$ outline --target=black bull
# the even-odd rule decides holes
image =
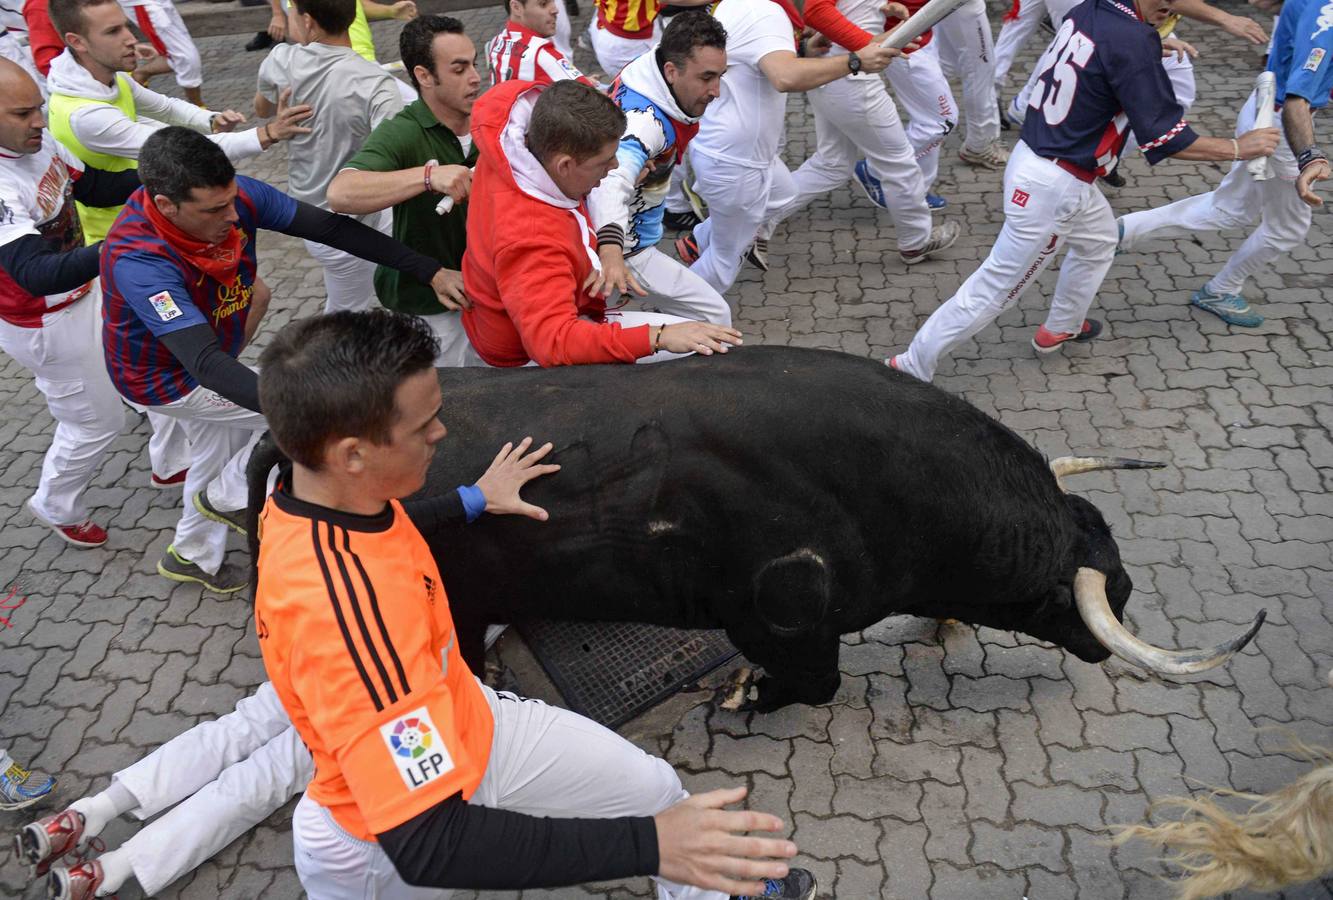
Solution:
[[[1063,491],[1046,460],[1013,432],[956,397],[872,361],[832,352],[756,346],[722,356],[647,366],[591,366],[541,370],[448,369],[439,371],[447,436],[440,444],[423,494],[447,492],[482,472],[502,443],[527,435],[553,443],[562,471],[527,485],[524,497],[550,511],[547,524],[508,515],[444,530],[429,538],[446,585],[463,648],[476,661],[484,624],[543,618],[646,622],[679,627],[724,629],[735,646],[767,673],[751,706],[766,710],[791,702],[826,703],[838,689],[838,638],[897,613],[947,618],[1024,633],[1058,645],[1091,663],[1111,655],[1080,617],[1072,585],[1080,566],[1105,573],[1108,604],[1118,620],[1133,588],[1105,520],[1092,503]]]

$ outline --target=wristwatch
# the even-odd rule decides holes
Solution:
[[[854,52],[848,52],[847,57],[850,74],[855,75],[860,73],[861,69],[861,61],[858,55]]]

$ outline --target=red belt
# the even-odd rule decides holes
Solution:
[[[1090,170],[1083,168],[1063,159],[1053,158],[1048,158],[1059,167],[1085,183],[1092,183],[1097,179],[1097,174]]]

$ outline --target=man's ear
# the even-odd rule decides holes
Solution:
[[[335,440],[326,445],[324,456],[324,469],[337,475],[358,474],[364,471],[366,463],[363,442],[358,437],[346,436]]]
[[[165,195],[157,194],[152,196],[152,201],[157,210],[165,216],[172,217],[179,211],[179,207]]]
[[[424,88],[428,86],[428,78],[432,84],[434,77],[427,67],[420,65],[413,66],[413,74],[418,85]]]
[[[67,32],[62,36],[65,43],[68,47],[76,53],[86,53],[88,49],[88,45],[80,35],[74,32]]]
[[[663,66],[663,70],[664,80],[669,84],[674,84],[680,75],[679,70],[672,61],[667,61]]]

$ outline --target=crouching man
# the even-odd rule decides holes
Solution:
[[[322,899],[436,897],[420,888],[521,889],[643,875],[657,876],[660,898],[720,900],[726,893],[809,899],[816,888],[810,875],[783,862],[797,852],[794,843],[742,833],[780,830],[781,820],[758,812],[722,810],[745,796],[743,787],[689,797],[671,767],[608,730],[571,712],[489,689],[470,672],[460,652],[444,584],[425,539],[399,500],[422,488],[436,446],[448,433],[439,418],[444,402],[435,369],[436,341],[426,323],[400,313],[343,313],[292,324],[277,335],[260,359],[259,396],[276,442],[291,462],[261,514],[255,614],[263,661],[279,698],[315,761],[315,775],[292,817],[297,871],[308,894]]]
[[[475,103],[472,134],[480,152],[469,203],[467,253],[463,261],[464,290],[474,305],[463,312],[463,323],[472,344],[483,361],[492,366],[521,366],[533,361],[543,366],[634,361],[694,352],[710,354],[741,343],[740,333],[729,327],[656,312],[608,310],[602,295],[593,292],[602,264],[597,252],[597,239],[584,203],[586,197],[617,164],[617,153],[626,124],[625,114],[607,97],[578,82],[562,81],[546,87],[514,80],[495,87]]]
[[[616,155],[617,165],[589,195],[588,203],[596,233],[601,270],[593,289],[608,297],[615,291],[628,298],[636,294],[655,310],[730,326],[733,315],[726,301],[708,282],[656,248],[662,237],[666,195],[676,167],[680,162],[707,106],[720,95],[722,75],[726,70],[726,32],[718,21],[703,10],[689,10],[672,18],[660,43],[625,66],[611,89],[611,96],[628,121]]]

